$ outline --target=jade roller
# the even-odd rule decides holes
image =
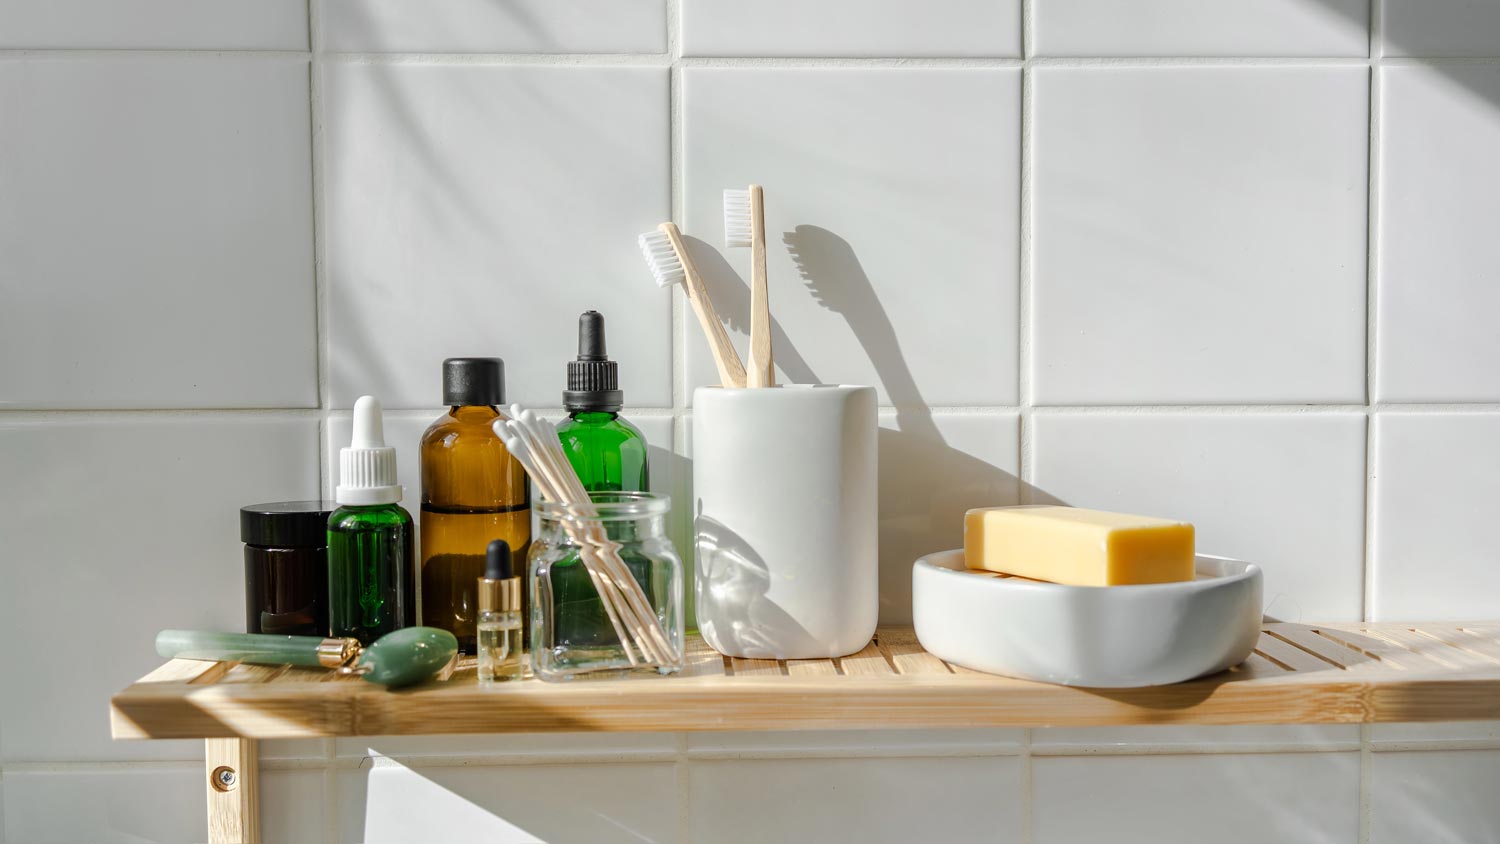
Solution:
[[[387,633],[363,649],[355,638],[330,638],[176,630],[161,631],[156,638],[156,652],[163,658],[172,658],[279,665],[285,664],[336,669],[342,673],[357,675],[368,681],[394,688],[421,682],[433,676],[453,659],[457,651],[457,640],[451,632],[429,627],[408,627]]]

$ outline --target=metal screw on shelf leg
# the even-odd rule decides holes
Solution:
[[[212,787],[221,792],[226,792],[234,789],[237,784],[237,775],[234,768],[227,766],[220,766],[214,770],[210,776]]]

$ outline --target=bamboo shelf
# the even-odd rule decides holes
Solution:
[[[573,731],[722,731],[1003,726],[1022,727],[1163,724],[1312,724],[1500,719],[1500,622],[1485,623],[1266,624],[1251,659],[1234,669],[1183,684],[1135,689],[1075,689],[983,674],[945,663],[922,649],[910,629],[885,629],[859,654],[832,660],[755,660],[723,658],[694,636],[689,641],[689,664],[683,675],[667,679],[547,684],[532,680],[480,690],[471,663],[461,662],[430,683],[394,692],[326,670],[171,660],[113,697],[110,708],[115,739],[206,738],[210,835],[212,842],[259,841],[255,740],[268,738]]]
[[[1191,682],[1168,686],[1115,690],[1071,688],[991,676],[948,665],[922,649],[909,629],[885,629],[857,655],[834,660],[779,661],[724,658],[692,637],[685,676],[659,680],[553,684],[531,681],[485,689],[476,686],[472,664],[462,664],[438,681],[394,692],[323,670],[172,660],[113,697],[114,738],[263,738],[570,731],[667,731],[1160,724],[1336,723],[1500,719],[1500,624],[1449,624],[1266,625],[1253,657],[1235,669]]]

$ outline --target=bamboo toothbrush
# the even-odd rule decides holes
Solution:
[[[744,387],[746,383],[746,372],[742,362],[718,316],[708,293],[682,239],[678,228],[672,221],[659,224],[657,231],[640,234],[638,241],[646,261],[654,276],[658,285],[665,288],[675,284],[682,284],[708,342],[718,370],[722,387]]]
[[[759,185],[751,185],[745,190],[730,189],[723,192],[726,247],[751,247],[752,274],[749,360],[747,368],[747,386],[753,388],[774,386],[774,377],[766,269],[766,255],[763,192]]]

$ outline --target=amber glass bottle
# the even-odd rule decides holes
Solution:
[[[511,456],[491,427],[498,417],[496,406],[503,403],[503,364],[498,358],[454,358],[444,361],[444,400],[450,410],[428,427],[420,443],[421,502],[422,624],[453,632],[463,653],[475,653],[476,624],[479,613],[477,583],[484,573],[486,548],[493,539],[504,539],[523,560],[530,538],[530,508],[527,478],[519,462]]]

